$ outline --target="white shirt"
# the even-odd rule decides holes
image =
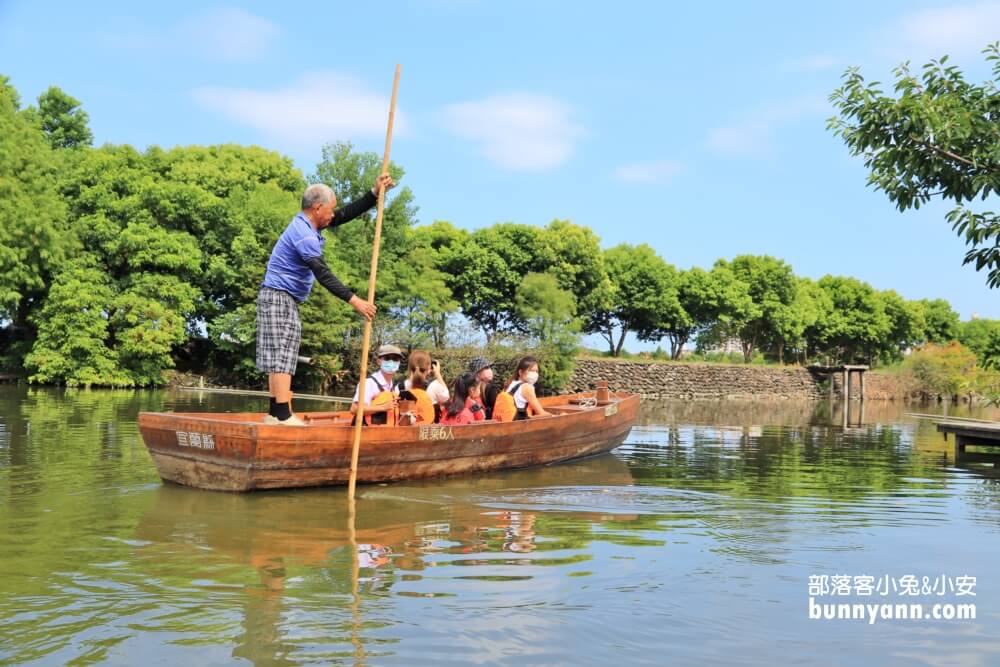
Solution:
[[[435,379],[427,386],[426,391],[432,403],[436,405],[446,405],[450,398],[450,393],[445,384],[437,379]],[[408,378],[403,385],[408,390],[412,389],[412,383]]]
[[[366,380],[365,385],[365,405],[369,406],[374,398],[383,391],[372,377],[369,376]],[[393,389],[393,380],[386,380],[383,374],[379,371],[379,381],[385,389]],[[352,401],[358,403],[358,389],[356,388]]]

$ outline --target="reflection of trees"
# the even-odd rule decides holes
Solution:
[[[851,427],[848,433],[838,425],[841,415],[824,403],[741,404],[721,414],[699,404],[659,405],[644,414],[644,420],[674,419],[685,426],[669,428],[679,432],[670,438],[667,452],[640,449],[629,456],[631,472],[639,483],[712,491],[738,498],[777,500],[792,497],[817,496],[844,501],[899,489],[907,478],[921,476],[939,480],[945,476],[941,469],[929,469],[913,459],[908,426],[872,423]],[[902,410],[896,408],[897,421],[902,421]],[[882,409],[883,420],[891,412]]]
[[[949,477],[940,460],[922,455],[922,445],[938,437],[931,422],[917,422],[902,415],[910,406],[867,403],[862,424],[859,403],[852,405],[846,429],[842,403],[755,402],[751,403],[645,403],[641,420],[648,425],[667,424],[644,433],[641,427],[632,434],[626,457],[637,484],[696,492],[707,495],[693,497],[691,519],[700,523],[723,545],[721,549],[743,558],[769,560],[780,557],[782,546],[805,512],[828,517],[830,530],[880,522],[866,507],[869,497],[897,496],[917,492],[924,497],[948,494]]]

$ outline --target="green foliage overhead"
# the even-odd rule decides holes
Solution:
[[[868,184],[885,192],[900,211],[919,207],[937,196],[956,205],[946,217],[969,247],[964,262],[986,271],[989,286],[1000,286],[1000,216],[991,211],[976,211],[968,206],[977,200],[991,200],[1000,188],[1000,90],[1000,44],[992,44],[983,51],[992,66],[992,80],[980,84],[970,83],[946,57],[927,63],[917,75],[906,62],[894,71],[893,93],[887,94],[879,81],[867,82],[857,67],[846,71],[843,84],[830,97],[839,114],[829,121],[829,128],[844,140],[852,154],[862,157],[869,171]]]

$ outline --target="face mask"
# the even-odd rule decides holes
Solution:
[[[539,377],[539,373],[536,371],[532,371],[525,374],[525,381],[530,384],[534,385],[538,381]]]
[[[400,365],[400,361],[390,360],[383,360],[380,365],[382,371],[387,374],[393,374],[397,372]]]

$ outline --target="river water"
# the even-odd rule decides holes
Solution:
[[[627,443],[609,455],[557,466],[446,480],[359,487],[356,550],[349,547],[345,492],[338,488],[232,495],[162,485],[135,424],[139,410],[260,410],[260,400],[163,392],[69,391],[0,386],[0,664],[258,664],[469,664],[996,665],[1000,654],[1000,489],[991,464],[957,460],[932,423],[904,415],[941,409],[872,402],[845,415],[840,404],[780,402],[646,402]],[[874,605],[877,618],[820,619],[827,604]],[[900,603],[923,605],[923,620],[880,617]],[[933,609],[969,615],[974,604],[975,619],[930,618]],[[952,408],[953,414],[994,418],[997,412]]]

